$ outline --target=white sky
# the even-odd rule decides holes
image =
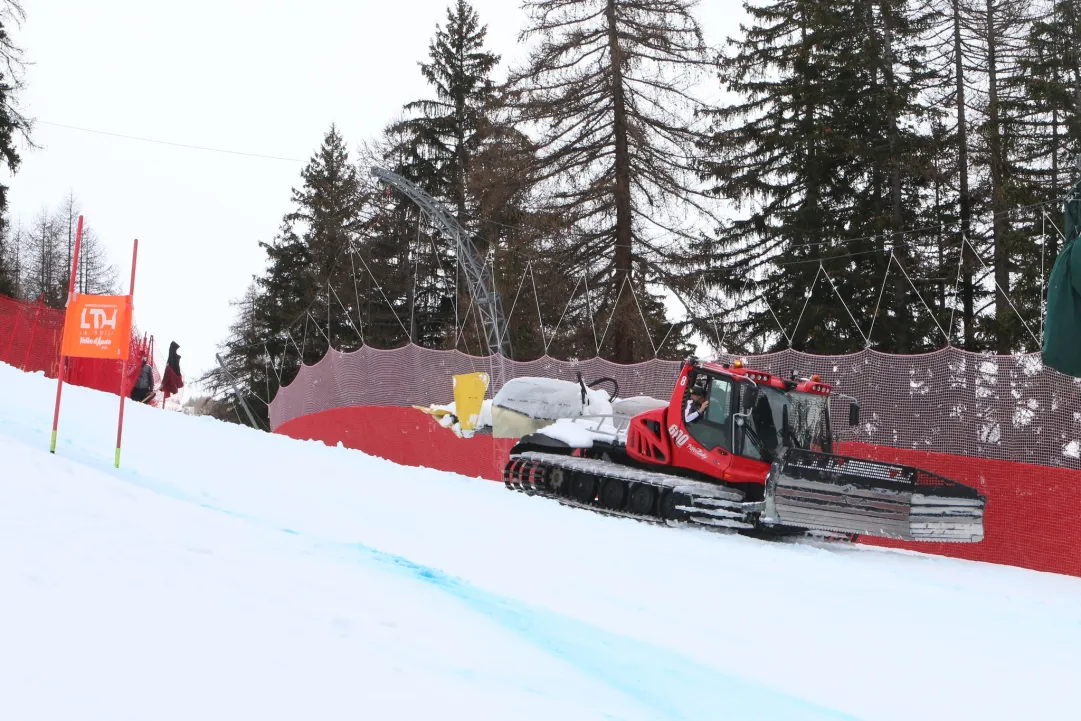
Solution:
[[[299,171],[334,121],[352,149],[376,135],[407,101],[429,96],[416,62],[426,58],[428,43],[450,0],[293,0],[190,0],[182,5],[130,0],[24,0],[27,17],[22,27],[10,30],[31,63],[20,107],[39,123],[33,136],[38,150],[22,149],[23,164],[17,175],[8,179],[11,221],[29,223],[42,206],[55,207],[71,189],[80,201],[86,220],[103,240],[127,290],[133,238],[140,240],[135,306],[139,328],[155,334],[162,352],[173,339],[180,344],[184,374],[189,381],[214,365],[214,354],[234,314],[228,302],[242,295],[251,277],[263,269],[263,253],[256,243],[272,239],[290,205],[290,190],[299,183]],[[519,58],[517,35],[526,19],[518,0],[471,0],[489,30],[488,47],[504,57],[497,75]],[[717,46],[738,30],[741,0],[705,0],[697,11],[710,44]],[[297,159],[293,161],[270,160],[159,145],[55,127],[46,122],[177,143]]]

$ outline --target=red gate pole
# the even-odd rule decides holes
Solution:
[[[44,294],[42,293],[39,299],[38,307],[36,312],[32,331],[21,369],[25,372],[26,368],[33,345],[35,337],[41,310],[43,306],[43,302]]]
[[[117,439],[116,444],[114,466],[119,469],[120,463],[121,445],[126,395],[124,391],[126,382],[127,364],[127,360],[123,360],[121,364],[120,403]],[[133,315],[133,302],[136,272],[136,266],[138,246],[138,238],[134,242],[130,285],[129,294],[129,302]]]
[[[59,353],[59,364],[57,376],[58,381],[54,412],[54,416],[51,436],[50,453],[55,453],[64,371],[63,340],[62,338]],[[74,300],[78,261],[83,227],[83,216],[79,216],[75,244],[73,254],[73,260],[69,285],[68,302],[69,307]]]

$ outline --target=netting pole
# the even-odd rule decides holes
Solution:
[[[21,369],[25,372],[28,364],[30,354],[33,347],[41,311],[43,305],[44,293],[39,296],[39,301],[29,341]]]
[[[119,468],[120,464],[121,445],[126,395],[124,391],[127,372],[127,359],[121,361],[121,376],[119,392],[120,398],[120,405],[118,423],[118,428],[114,464],[115,468]],[[129,289],[129,309],[133,314],[133,302],[136,272],[136,267],[138,244],[138,240],[136,239],[133,246],[133,253],[130,284]]]
[[[61,341],[57,377],[57,388],[50,445],[50,453],[55,454],[62,389],[65,366],[63,352],[63,341]],[[70,306],[74,299],[75,293],[75,285],[77,274],[77,268],[83,228],[83,216],[79,216],[75,244],[73,252],[73,259],[69,287],[67,305]]]

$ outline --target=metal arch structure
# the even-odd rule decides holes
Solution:
[[[506,330],[506,322],[503,312],[501,297],[496,289],[492,269],[481,257],[473,237],[450,212],[416,184],[393,172],[379,167],[372,167],[371,175],[402,193],[426,213],[445,234],[454,239],[458,258],[463,268],[479,313],[489,351],[493,355],[511,358]]]

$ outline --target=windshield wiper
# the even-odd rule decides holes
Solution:
[[[745,420],[741,425],[744,435],[750,439],[763,460],[772,463],[774,459],[774,453],[766,448],[764,444],[753,428]]]
[[[782,445],[789,447],[800,448],[794,433],[792,432],[789,414],[789,407],[786,403],[782,408],[781,439]]]

